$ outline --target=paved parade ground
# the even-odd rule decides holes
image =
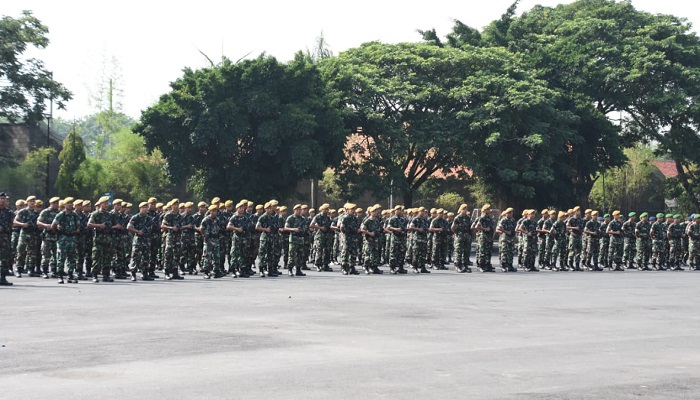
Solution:
[[[441,271],[426,275],[342,276],[337,268],[334,273],[307,272],[307,278],[292,277],[206,280],[190,275],[183,281],[88,283],[58,285],[55,281],[30,278],[13,279],[14,287],[0,289],[3,306],[0,321],[0,398],[9,400],[50,399],[545,399],[696,399],[700,397],[700,272],[562,272],[469,274]]]

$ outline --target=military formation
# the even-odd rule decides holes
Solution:
[[[525,210],[517,221],[511,208],[504,210],[496,221],[490,205],[484,205],[473,219],[465,203],[454,213],[439,209],[370,206],[366,211],[350,202],[337,211],[325,203],[316,210],[300,203],[289,210],[274,200],[258,205],[245,199],[236,203],[215,198],[209,203],[180,202],[177,198],[163,204],[153,197],[135,207],[126,201],[102,197],[93,204],[88,200],[52,197],[45,206],[35,195],[16,202],[12,210],[6,193],[0,193],[0,286],[10,286],[7,276],[53,278],[60,284],[91,280],[95,283],[125,279],[149,281],[160,278],[158,271],[168,280],[181,280],[186,275],[201,275],[204,279],[261,277],[277,277],[285,272],[290,276],[304,276],[312,263],[318,272],[333,272],[331,264],[338,265],[343,275],[372,274],[383,274],[381,267],[388,266],[388,274],[425,274],[435,270],[447,270],[450,263],[458,273],[470,273],[474,264],[479,272],[496,272],[491,263],[494,241],[498,241],[500,269],[505,272],[550,270],[554,271],[651,270],[684,270],[683,265],[700,271],[700,218],[668,214],[627,213],[626,217],[619,211],[604,215],[578,207],[565,211],[545,210]],[[475,262],[470,261],[473,241],[476,245]]]

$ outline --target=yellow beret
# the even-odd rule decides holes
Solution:
[[[116,199],[113,201],[113,205],[121,205],[123,202],[123,200],[121,199]]]
[[[219,209],[225,209],[226,205],[225,207],[225,203],[219,203],[218,205]]]
[[[345,203],[344,207],[342,208],[347,209],[352,209],[356,208],[356,204],[352,203]]]
[[[544,209],[541,211],[541,215],[544,215],[548,213],[549,211],[548,209]]]
[[[562,211],[561,210],[558,214],[558,218],[561,218],[567,215],[567,213]]]
[[[15,202],[15,205],[19,207],[20,206],[22,206],[26,205],[26,201],[22,199],[20,199]]]
[[[508,213],[512,213],[514,211],[513,208],[510,207],[505,210],[503,211],[507,214]]]
[[[65,203],[64,202],[63,200],[59,200],[58,202],[58,206],[61,207],[63,207]]]
[[[28,202],[31,201],[35,201],[36,199],[36,197],[32,195],[32,196],[27,197],[26,201]]]
[[[592,212],[592,210],[590,209],[586,209],[584,212],[584,214],[588,214]]]
[[[59,202],[61,199],[58,197],[52,197],[49,201],[49,203]]]
[[[193,202],[189,201],[184,204],[186,208],[187,207],[191,207],[195,204]]]
[[[285,206],[280,206],[279,209],[280,212],[286,211],[287,209],[287,207]]]
[[[226,207],[234,206],[232,205],[234,204],[232,200],[228,200],[224,203]]]
[[[433,214],[437,212],[437,209],[435,208],[431,208],[430,211],[431,214]]]
[[[300,209],[302,209],[302,205],[301,204],[297,204],[293,206],[293,210]]]
[[[613,211],[612,215],[614,216],[618,216],[621,212],[618,210],[614,210],[616,211]]]
[[[596,210],[594,211],[592,211],[591,214],[592,216],[596,216],[600,213]]]
[[[64,199],[63,202],[64,204],[71,203],[72,203],[76,200],[72,197],[68,197]]]
[[[217,204],[222,200],[218,197],[214,197],[211,202],[213,206],[215,204],[219,205]]]
[[[179,203],[179,199],[177,198],[175,198],[171,200],[170,202],[171,206],[173,204]]]
[[[502,211],[500,215],[503,216],[504,216],[508,213],[505,211],[506,210]]]
[[[83,202],[83,206],[89,206],[91,205],[91,201],[89,200],[84,200]]]
[[[164,205],[163,203],[159,202],[156,204],[157,209],[158,208],[162,208]]]
[[[95,205],[99,205],[103,203],[105,203],[109,201],[109,197],[105,196],[101,197],[100,197],[96,203],[95,204]]]
[[[207,207],[207,203],[203,201],[201,201],[198,203],[198,207]]]
[[[255,208],[257,209],[255,210],[260,210],[266,208],[262,205],[258,204]]]
[[[466,204],[461,204],[459,207],[458,212],[460,212],[468,208],[468,205]]]
[[[180,203],[179,205],[179,209],[187,208],[186,207],[186,203]]]
[[[217,211],[218,209],[218,205],[213,204],[207,208],[209,209],[207,210],[212,211]]]
[[[329,209],[329,212],[332,213],[336,213],[336,210],[334,209]]]
[[[404,206],[402,205],[397,205],[394,207],[394,211],[400,210],[404,210]]]
[[[491,209],[491,205],[490,204],[486,204],[482,206],[481,211],[483,212]]]
[[[246,204],[247,202],[247,207],[251,207],[255,204],[251,201],[247,201]]]
[[[452,212],[448,212],[447,215],[448,217],[452,217],[456,214]]]
[[[557,212],[554,210],[550,210],[548,214],[551,216],[556,215]]]
[[[567,214],[570,214],[574,212],[573,209],[568,209],[567,212]]]
[[[248,202],[248,200],[246,199],[241,199],[240,202],[243,202],[247,204]]]
[[[129,208],[131,208],[133,204],[131,203],[124,203],[124,205],[123,203],[124,207]]]
[[[79,199],[77,199],[73,201],[76,205],[82,205],[83,200]],[[78,204],[79,203],[81,204]]]
[[[155,203],[157,203],[157,198],[153,197],[152,197],[148,199],[148,203],[150,204]]]
[[[270,200],[270,204],[271,206],[275,206],[279,205],[279,202],[278,201],[273,199],[274,200]]]
[[[359,213],[363,212],[363,209],[358,207],[358,208],[355,209],[356,214],[357,213]]]
[[[578,211],[580,210],[580,206],[576,206],[571,210],[574,212]]]
[[[148,202],[142,202],[139,204],[139,208],[148,207]]]
[[[172,204],[172,201],[170,201],[168,202],[162,206],[165,208],[170,208]]]
[[[39,206],[43,205],[43,201],[40,199],[36,199],[35,201],[35,205]]]
[[[300,206],[302,207],[300,208],[304,209],[308,209],[308,205],[304,204]]]
[[[309,213],[310,213],[317,211],[313,208],[309,208]]]
[[[270,208],[271,206],[270,202],[269,201],[264,204],[264,209]]]
[[[323,204],[319,207],[320,212],[321,211],[327,209],[331,208],[330,207],[330,205],[326,203],[325,203]]]
[[[241,201],[237,204],[236,204],[235,208],[246,207],[247,207],[248,203],[247,201]]]

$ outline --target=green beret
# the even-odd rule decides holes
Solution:
[[[648,216],[648,213],[647,212],[643,212],[640,216],[640,218],[643,218]]]
[[[665,218],[674,218],[673,215],[674,214],[666,214]]]
[[[672,218],[676,219],[680,219],[681,217],[681,215],[677,214],[675,216],[674,214]]]
[[[610,216],[610,214],[606,214],[602,217],[607,218],[611,217]]]
[[[655,216],[658,218],[664,218],[664,214],[663,213],[659,213]]]
[[[634,212],[630,212],[628,215],[628,217],[631,217],[636,216],[636,213]]]

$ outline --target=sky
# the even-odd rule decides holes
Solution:
[[[117,100],[123,112],[136,119],[163,94],[169,92],[169,83],[181,76],[184,67],[201,68],[210,65],[202,52],[216,63],[223,56],[235,60],[245,57],[253,58],[265,52],[281,61],[289,61],[297,51],[312,48],[321,32],[334,54],[373,40],[394,43],[421,40],[416,30],[436,29],[441,37],[449,32],[455,18],[479,30],[500,16],[514,0],[458,1],[432,0],[427,3],[389,0],[323,1],[316,0],[249,2],[199,0],[186,2],[178,0],[168,2],[123,0],[118,2],[93,1],[13,0],[3,2],[0,15],[18,18],[22,10],[30,10],[48,28],[50,44],[46,49],[28,51],[27,55],[43,60],[48,70],[74,94],[66,110],[54,110],[54,115],[70,120],[94,113],[99,110],[93,100],[106,76],[116,75]],[[700,23],[700,3],[687,0],[632,0],[636,8],[654,13],[671,14],[689,19],[696,30]],[[529,10],[536,5],[552,6],[570,1],[521,0],[517,13]]]

